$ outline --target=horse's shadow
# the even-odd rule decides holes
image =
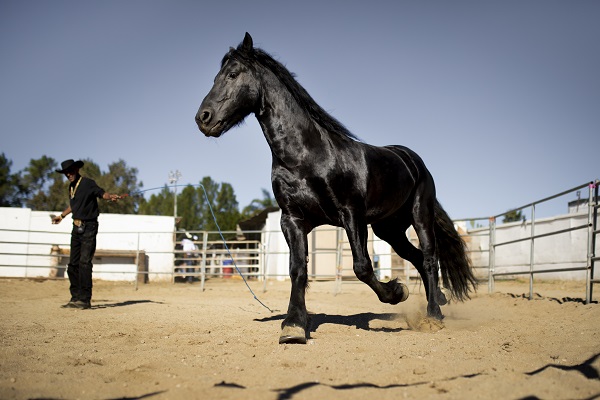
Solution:
[[[162,302],[158,302],[150,300],[127,300],[127,301],[112,303],[105,303],[95,304],[90,308],[94,309],[98,309],[111,308],[127,306],[146,303],[160,304],[164,304]]]
[[[398,327],[392,328],[384,327],[374,328],[370,327],[371,321],[379,320],[382,321],[392,321],[398,319],[399,314],[391,313],[373,313],[369,312],[350,315],[337,315],[318,313],[319,314],[309,313],[309,332],[316,332],[321,325],[328,324],[343,325],[353,327],[357,329],[369,331],[394,332],[399,332],[406,329]],[[267,322],[279,320],[283,320],[287,314],[280,314],[264,318],[254,320],[258,322]]]

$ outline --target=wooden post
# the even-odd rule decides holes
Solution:
[[[146,257],[146,252],[142,250],[138,252],[137,259],[136,261],[138,274],[137,275],[137,282],[140,283],[148,283],[148,266],[146,261],[147,255]]]

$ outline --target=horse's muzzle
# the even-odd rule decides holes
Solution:
[[[211,120],[210,113],[208,113],[208,116],[199,111],[195,118],[196,123],[200,131],[207,137],[220,137],[223,131],[222,129],[223,125],[222,121],[217,121],[217,123],[212,125],[210,124]]]

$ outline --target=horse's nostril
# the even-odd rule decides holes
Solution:
[[[208,110],[203,110],[201,113],[200,118],[201,122],[206,123],[208,123],[211,119],[212,116],[210,111]]]

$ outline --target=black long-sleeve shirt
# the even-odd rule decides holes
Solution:
[[[93,179],[80,176],[80,183],[77,179],[69,185],[70,204],[73,219],[78,219],[86,221],[98,219],[99,211],[97,199],[103,197],[105,190],[99,187]]]

